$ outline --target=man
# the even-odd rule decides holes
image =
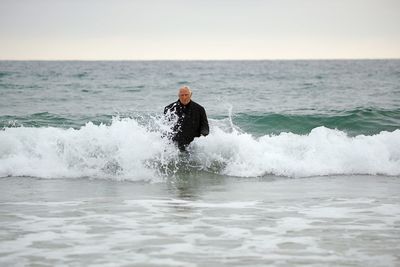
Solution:
[[[178,146],[181,151],[185,151],[187,146],[193,141],[195,137],[206,136],[209,134],[209,127],[207,118],[205,110],[202,106],[191,100],[192,92],[188,86],[184,86],[179,89],[178,97],[180,98],[177,101],[172,103],[164,108],[164,114],[166,114],[170,120],[175,119],[175,123],[173,127],[172,139]]]

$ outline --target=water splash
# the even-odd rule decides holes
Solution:
[[[400,175],[400,130],[385,132],[370,136],[359,135],[352,137],[341,131],[322,127],[315,128],[309,134],[303,135],[287,133],[257,137],[242,131],[232,123],[231,114],[228,120],[210,120],[211,131],[209,136],[196,138],[189,147],[187,154],[181,154],[174,144],[166,137],[171,129],[171,123],[162,116],[148,116],[132,118],[123,118],[115,117],[109,125],[102,124],[96,125],[90,122],[78,129],[65,129],[52,127],[32,128],[26,127],[6,128],[0,132],[0,177],[13,176],[29,176],[45,178],[68,178],[87,177],[101,179],[162,181],[164,178],[187,172],[203,171],[224,175],[246,177],[253,177],[271,174],[293,177],[339,174],[371,174]]]

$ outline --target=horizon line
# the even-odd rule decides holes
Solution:
[[[368,56],[364,58],[294,58],[290,59],[290,58],[262,59],[256,59],[246,58],[240,59],[241,58],[224,59],[0,59],[0,61],[94,61],[92,62],[101,61],[320,61],[324,60],[326,61],[333,60],[331,61],[340,60],[400,60],[400,57],[379,57],[375,58],[373,57],[369,58]]]

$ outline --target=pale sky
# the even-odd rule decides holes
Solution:
[[[327,59],[360,58],[400,58],[400,0],[107,0],[0,0],[0,59],[35,60],[97,60],[214,59]]]

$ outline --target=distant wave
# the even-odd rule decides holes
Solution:
[[[312,129],[322,126],[333,129],[337,129],[347,133],[351,136],[356,136],[360,134],[371,135],[380,133],[382,131],[392,131],[399,129],[400,121],[400,109],[387,110],[370,108],[371,109],[362,108],[353,110],[325,112],[327,114],[282,114],[276,113],[254,114],[240,113],[227,116],[218,116],[215,120],[229,120],[244,131],[252,134],[256,136],[262,136],[268,134],[279,134],[283,132],[290,132],[298,134],[306,134],[310,133]],[[109,125],[112,123],[113,116],[108,114],[94,116],[80,117],[72,117],[64,116],[47,112],[42,112],[21,116],[16,116],[6,115],[0,116],[0,128],[17,127],[46,127],[50,126],[54,127],[69,128],[71,127],[77,129],[83,126],[89,121],[97,125],[102,123]],[[143,118],[150,119],[151,115],[147,114],[141,115],[124,114],[125,117],[132,117],[140,122]]]
[[[12,75],[12,73],[4,71],[0,71],[0,78],[6,77],[7,76]]]
[[[189,148],[190,153],[186,156],[179,153],[175,146],[161,136],[168,127],[159,117],[148,120],[114,118],[109,125],[103,124],[97,125],[90,122],[78,129],[49,127],[7,127],[0,131],[0,177],[15,176],[26,176],[46,178],[71,178],[84,177],[123,180],[143,180],[158,181],[183,171],[202,171],[238,177],[254,177],[272,174],[293,177],[302,177],[341,174],[400,175],[400,130],[383,131],[375,135],[367,135],[348,136],[345,132],[325,127],[316,127],[306,134],[298,134],[286,132],[275,135],[264,135],[256,137],[239,129],[227,120],[211,120],[211,132],[209,136],[196,139]]]
[[[93,117],[72,117],[64,116],[47,112],[41,112],[37,113],[19,116],[6,115],[0,116],[0,128],[21,127],[35,127],[39,128],[44,127],[71,128],[71,127],[77,129],[85,125],[89,121],[93,123],[98,125],[102,123],[108,124],[111,123],[113,116],[111,115],[100,115]]]
[[[368,109],[359,109],[344,111],[338,111],[325,114],[278,114],[274,113],[262,114],[244,114],[246,113],[235,114],[232,119],[238,125],[247,132],[250,132],[258,135],[271,134],[278,134],[282,132],[292,132],[298,134],[307,134],[314,128],[322,126],[333,129],[337,129],[343,131],[352,136],[362,134],[366,134],[370,135],[379,133],[382,131],[393,131],[399,128],[400,124],[400,109],[389,110],[377,109],[372,108]]]

